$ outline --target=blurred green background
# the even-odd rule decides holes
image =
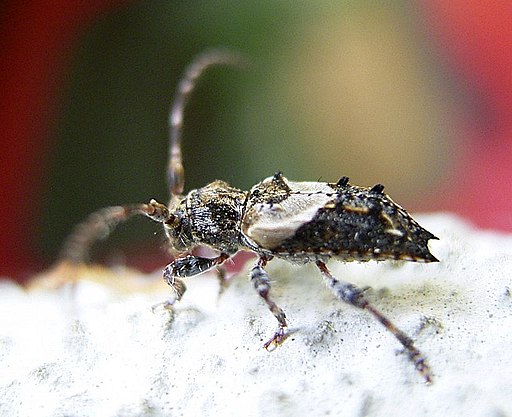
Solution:
[[[184,156],[187,190],[202,186],[215,179],[223,179],[244,190],[280,169],[289,179],[334,181],[346,174],[354,184],[369,186],[381,181],[394,199],[410,209],[421,207],[417,202],[442,178],[452,146],[446,120],[449,94],[434,69],[435,55],[425,38],[421,17],[408,2],[270,1],[248,2],[226,1],[150,1],[137,3],[95,21],[73,51],[72,66],[66,75],[65,90],[54,132],[57,145],[51,155],[49,175],[37,238],[46,258],[53,259],[67,233],[93,210],[110,205],[168,199],[165,177],[168,144],[167,129],[168,112],[179,77],[195,55],[208,48],[223,46],[242,52],[252,60],[252,67],[244,71],[226,67],[212,68],[201,81],[185,113]],[[164,241],[157,225],[139,218],[117,231],[101,250],[137,247],[144,242],[159,245]]]

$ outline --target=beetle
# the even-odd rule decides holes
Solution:
[[[342,177],[336,182],[290,182],[280,171],[263,180],[246,192],[219,180],[184,194],[184,173],[181,150],[184,110],[197,81],[207,68],[216,65],[240,65],[244,61],[239,55],[225,50],[213,50],[199,55],[187,68],[179,84],[169,118],[170,142],[167,178],[171,198],[167,206],[152,199],[150,203],[108,207],[94,213],[76,228],[65,242],[61,254],[62,259],[75,263],[85,262],[90,246],[97,240],[105,237],[120,223],[135,215],[144,215],[163,225],[170,251],[175,257],[164,269],[163,278],[174,291],[174,297],[164,304],[169,308],[181,299],[186,289],[183,279],[203,273],[221,265],[240,250],[252,251],[259,257],[250,272],[250,281],[278,322],[278,328],[264,346],[267,350],[278,346],[286,339],[288,323],[284,312],[270,296],[271,282],[265,267],[270,260],[277,257],[296,264],[315,263],[328,286],[339,300],[369,312],[393,334],[403,346],[414,366],[427,382],[432,382],[432,373],[424,356],[415,346],[412,339],[394,325],[391,320],[373,306],[360,288],[333,276],[326,265],[331,258],[340,261],[401,260],[419,262],[435,262],[439,261],[429,252],[428,241],[437,238],[421,226],[385,193],[383,185],[377,184],[372,187],[361,187],[350,184],[348,177]],[[213,249],[218,255],[211,258],[192,255],[192,250],[200,245]]]

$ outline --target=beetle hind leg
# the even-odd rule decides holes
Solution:
[[[405,333],[401,330],[388,318],[371,304],[364,295],[364,290],[361,289],[350,283],[338,280],[334,278],[323,261],[317,261],[317,265],[325,279],[328,286],[331,289],[338,299],[359,308],[364,309],[371,313],[386,329],[392,333],[405,349],[411,362],[413,363],[416,369],[424,378],[427,383],[432,383],[432,373],[424,355],[416,348],[412,339]]]
[[[288,335],[287,335],[286,330],[288,325],[287,324],[286,316],[283,310],[271,299],[269,294],[271,289],[270,280],[268,274],[264,269],[268,260],[266,257],[260,257],[257,264],[252,269],[250,273],[250,279],[259,295],[266,303],[269,309],[278,321],[278,328],[271,339],[270,339],[264,344],[264,348],[268,350],[272,350],[282,344]]]

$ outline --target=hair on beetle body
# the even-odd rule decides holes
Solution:
[[[384,193],[381,183],[368,188],[350,185],[348,177],[342,177],[335,183],[290,181],[279,172],[265,179],[246,192],[219,180],[184,194],[184,173],[181,150],[184,109],[197,81],[206,69],[214,65],[241,65],[245,62],[239,55],[225,50],[213,50],[198,56],[186,70],[180,83],[169,117],[170,141],[167,177],[170,196],[168,206],[151,199],[148,203],[105,208],[94,213],[84,222],[78,225],[63,246],[61,257],[74,263],[86,262],[91,245],[97,240],[105,237],[120,223],[135,215],[142,214],[163,225],[170,250],[176,257],[164,268],[163,277],[174,291],[174,297],[165,304],[170,307],[183,296],[186,289],[183,279],[200,274],[222,264],[240,250],[254,251],[259,257],[250,273],[250,279],[255,289],[278,321],[278,327],[273,336],[263,346],[268,349],[276,347],[285,340],[288,324],[285,313],[270,297],[270,279],[265,269],[268,262],[274,258],[280,258],[293,263],[315,263],[334,295],[340,300],[370,313],[391,332],[403,346],[414,365],[427,382],[431,382],[432,374],[424,356],[415,346],[412,340],[369,302],[361,289],[350,283],[334,278],[326,264],[331,259],[342,261],[401,260],[420,262],[437,262],[428,247],[428,240],[437,238],[417,223],[407,212]],[[216,250],[218,256],[209,258],[191,255],[192,250],[200,245]]]

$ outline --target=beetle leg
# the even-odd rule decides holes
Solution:
[[[250,273],[250,278],[254,287],[260,296],[265,302],[272,313],[276,318],[278,322],[278,328],[272,338],[264,344],[264,348],[268,350],[272,350],[283,342],[287,337],[286,333],[287,323],[284,311],[270,298],[269,293],[271,288],[269,276],[268,275],[264,268],[266,265],[268,260],[264,257],[260,257],[257,264],[252,269]]]
[[[216,268],[216,276],[219,283],[218,299],[219,297],[219,300],[221,296],[228,287],[230,282],[226,277],[227,273],[226,274],[226,270],[222,265]]]
[[[327,285],[331,289],[338,299],[359,308],[364,309],[371,313],[384,327],[394,335],[407,351],[409,358],[413,363],[418,372],[424,377],[427,383],[432,383],[432,374],[424,356],[414,345],[413,340],[402,331],[389,319],[381,312],[371,305],[369,301],[364,297],[363,290],[350,283],[338,280],[332,276],[325,263],[321,261],[315,262],[326,280]]]
[[[165,308],[171,308],[174,303],[182,298],[186,290],[186,286],[181,278],[186,278],[200,274],[220,265],[229,258],[229,255],[225,253],[221,253],[217,258],[206,258],[189,255],[176,259],[165,267],[163,273],[163,277],[166,282],[173,290],[175,294],[175,298],[162,303]]]

